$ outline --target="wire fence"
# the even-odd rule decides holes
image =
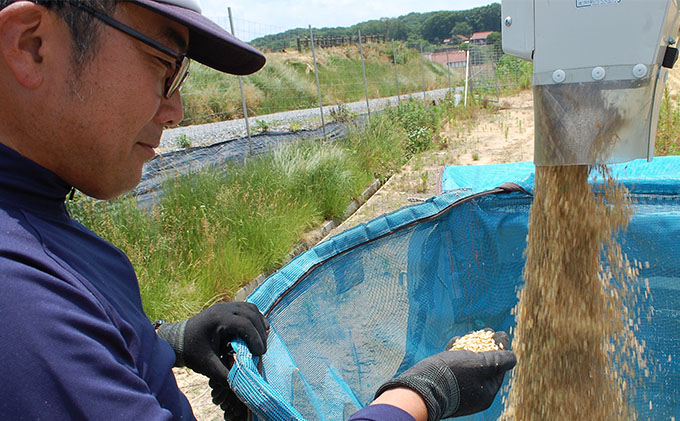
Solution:
[[[498,102],[501,93],[504,88],[513,87],[529,88],[532,70],[528,62],[504,54],[500,45],[494,46],[472,46],[469,50],[470,59],[469,78],[471,90],[478,99],[488,101]]]
[[[319,109],[318,115],[313,118],[287,119],[279,129],[297,130],[348,117],[344,104],[365,100],[365,111],[369,116],[372,111],[369,99],[395,97],[397,104],[410,95],[428,99],[428,91],[446,88],[452,94],[457,93],[466,102],[470,95],[484,100],[497,101],[501,88],[518,84],[523,77],[521,66],[509,65],[514,62],[495,46],[473,45],[463,48],[450,48],[424,53],[422,44],[409,43],[372,36],[368,37],[359,32],[343,45],[321,48],[311,25],[299,50],[295,47],[267,53],[267,65],[257,73],[246,77],[238,77],[221,74],[203,66],[195,65],[183,91],[185,115],[182,125],[193,125],[220,121],[242,119],[248,135],[273,129],[257,117],[285,111]],[[229,9],[229,16],[213,17],[216,22],[242,39],[250,40],[275,32],[284,32],[285,29],[235,18]],[[327,112],[329,105],[335,108]],[[330,46],[334,42],[325,41]]]

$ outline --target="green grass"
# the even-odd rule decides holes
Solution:
[[[676,155],[680,154],[680,101],[677,95],[672,96],[666,88],[661,106],[655,146],[655,156]]]
[[[432,146],[442,119],[469,117],[469,112],[452,111],[449,101],[435,107],[413,99],[374,115],[364,128],[354,128],[343,142],[304,141],[277,148],[265,154],[219,168],[210,168],[188,175],[181,176],[165,183],[161,202],[151,211],[140,210],[132,197],[126,196],[111,202],[99,202],[83,199],[70,202],[69,207],[74,217],[124,251],[130,259],[138,275],[144,308],[151,319],[177,320],[188,317],[217,301],[228,299],[241,287],[261,273],[274,271],[284,263],[287,255],[305,232],[319,226],[322,221],[330,219],[340,220],[348,204],[376,177],[384,180],[398,171],[411,155]],[[413,143],[411,131],[429,133],[430,138]]]

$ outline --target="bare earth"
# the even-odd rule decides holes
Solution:
[[[519,94],[501,99],[498,104],[493,104],[477,118],[460,126],[444,126],[440,137],[448,139],[448,146],[443,149],[436,148],[412,159],[399,174],[395,175],[354,214],[331,233],[330,237],[360,223],[369,221],[378,216],[412,204],[418,200],[426,199],[437,194],[442,171],[446,165],[481,165],[499,163],[529,161],[533,159],[533,99],[531,91],[524,91]]]
[[[444,126],[440,137],[448,140],[445,148],[432,150],[414,158],[384,185],[356,212],[329,235],[332,236],[356,225],[373,219],[378,216],[412,204],[416,200],[426,199],[437,194],[441,173],[446,165],[480,165],[498,163],[529,161],[533,159],[533,101],[531,91],[524,91],[519,94],[501,99],[498,104],[492,103],[488,111],[483,113],[474,121],[458,126]],[[211,402],[210,389],[206,378],[185,368],[174,369],[178,384],[189,400],[198,421],[223,420],[223,412]]]

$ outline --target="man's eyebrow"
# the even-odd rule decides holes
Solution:
[[[170,27],[166,27],[162,32],[162,36],[174,44],[173,46],[178,52],[182,53],[186,53],[187,49],[188,49],[187,42],[186,38],[181,33]]]

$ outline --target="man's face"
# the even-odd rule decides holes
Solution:
[[[183,116],[180,94],[176,92],[169,100],[163,97],[164,84],[172,70],[166,65],[170,59],[151,47],[107,25],[102,25],[95,57],[75,76],[68,57],[64,59],[63,83],[52,91],[50,104],[59,111],[52,117],[56,127],[50,137],[44,139],[51,153],[48,167],[76,188],[91,196],[102,199],[112,198],[132,189],[138,184],[144,163],[154,157],[164,126],[179,123]],[[114,18],[176,51],[183,51],[188,43],[188,28],[138,6],[123,2],[114,14]]]

